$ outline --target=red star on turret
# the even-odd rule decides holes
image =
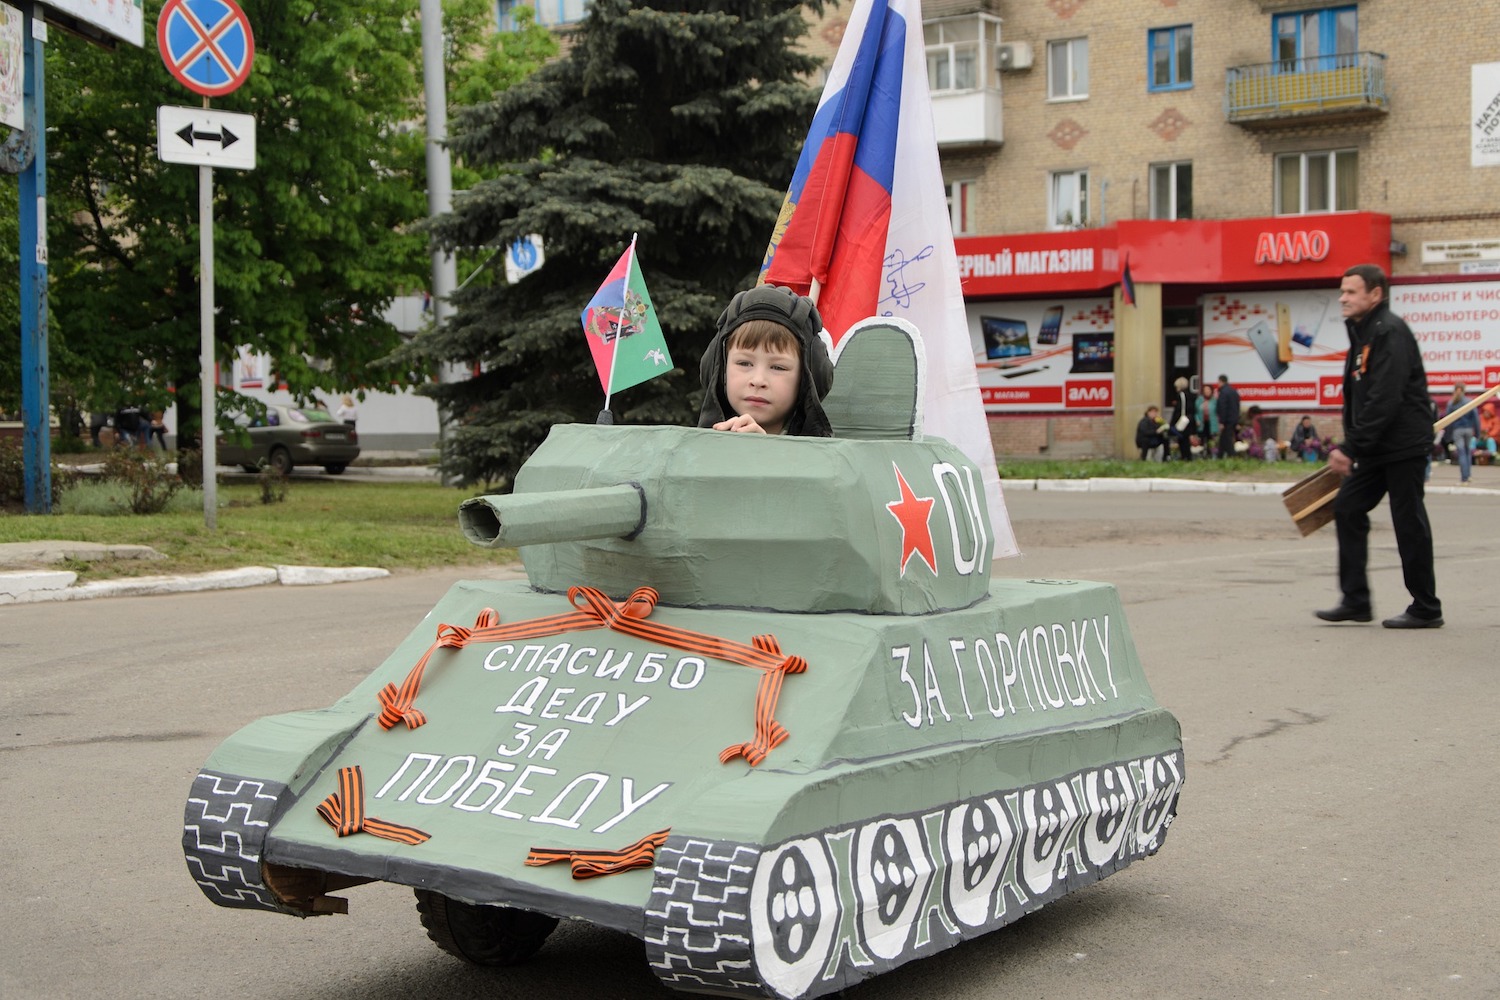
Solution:
[[[886,504],[887,508],[901,525],[903,534],[901,561],[901,573],[903,577],[912,554],[920,555],[929,568],[936,575],[935,554],[929,524],[930,513],[935,501],[934,497],[923,498],[917,497],[898,468],[892,463],[899,485],[900,499]]]

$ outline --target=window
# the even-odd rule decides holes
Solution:
[[[1187,89],[1192,86],[1192,25],[1185,25],[1176,27],[1151,30],[1148,35],[1149,65],[1148,90],[1161,91]]]
[[[972,232],[972,201],[976,182],[966,180],[950,182],[945,185],[953,235],[965,235]]]
[[[1277,15],[1273,18],[1274,58],[1283,72],[1298,72],[1333,69],[1351,65],[1358,47],[1356,6],[1346,6]]]
[[[512,12],[521,0],[497,0],[497,18],[498,30],[502,32],[515,32],[518,27]]]
[[[980,72],[981,61],[979,37],[981,24],[978,19],[970,17],[929,23],[925,26],[926,52],[930,90],[935,92],[953,90],[973,90],[981,87]]]
[[[1053,100],[1086,98],[1088,93],[1088,44],[1086,38],[1049,42],[1048,47],[1048,98]]]
[[[1352,211],[1357,209],[1358,158],[1356,149],[1286,154],[1276,158],[1276,215],[1288,215],[1337,211]]]
[[[1193,219],[1192,202],[1192,162],[1153,164],[1150,169],[1150,218],[1164,220]]]
[[[587,13],[590,0],[496,0],[496,7],[498,30],[505,32],[514,32],[519,26],[514,15],[515,8],[522,6],[534,7],[536,24],[551,27],[574,23],[583,20]]]
[[[1088,223],[1088,171],[1075,171],[1055,172],[1050,175],[1050,185],[1048,209],[1048,224],[1050,229],[1061,229],[1080,228]]]

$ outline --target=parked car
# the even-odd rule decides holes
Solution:
[[[325,410],[281,404],[266,404],[264,417],[245,415],[235,420],[239,433],[229,436],[219,435],[217,447],[219,464],[239,466],[253,473],[265,464],[283,474],[289,474],[296,465],[321,465],[328,474],[340,474],[361,453],[355,427],[339,421]]]

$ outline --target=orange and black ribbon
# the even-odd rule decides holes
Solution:
[[[757,691],[755,710],[755,734],[752,740],[728,747],[720,753],[721,763],[726,763],[742,755],[750,766],[758,765],[772,749],[784,741],[789,734],[774,717],[784,680],[788,674],[801,673],[807,671],[807,663],[802,657],[792,656],[781,660],[777,667],[767,670],[763,675]],[[780,658],[779,645],[773,635],[754,636],[754,645]]]
[[[719,756],[724,763],[741,756],[753,767],[789,735],[774,717],[785,677],[808,670],[805,658],[783,655],[773,635],[755,636],[750,645],[646,620],[658,602],[659,594],[651,587],[640,587],[618,605],[596,588],[572,586],[567,594],[576,611],[502,625],[494,609],[483,609],[472,628],[440,623],[435,641],[399,686],[388,684],[378,692],[380,726],[388,730],[404,722],[412,730],[426,723],[426,716],[414,706],[430,656],[439,648],[460,649],[472,643],[493,643],[540,638],[571,632],[606,628],[667,647],[696,653],[765,671],[757,692],[755,707],[755,733],[751,740],[729,746]]]
[[[647,835],[628,847],[617,851],[589,851],[533,847],[525,860],[527,866],[542,866],[559,862],[569,862],[574,879],[581,880],[651,866],[654,862],[655,853],[665,843],[670,831],[669,827]]]
[[[342,767],[338,773],[339,791],[330,795],[316,807],[319,814],[342,837],[364,833],[412,846],[418,845],[430,839],[430,834],[415,828],[383,821],[366,815],[364,809],[364,786],[361,767],[357,766]]]

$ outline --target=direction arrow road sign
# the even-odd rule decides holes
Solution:
[[[159,158],[166,162],[246,170],[254,170],[256,153],[255,118],[251,115],[173,106],[159,106],[157,118]]]

